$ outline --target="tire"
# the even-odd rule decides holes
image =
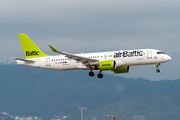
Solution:
[[[98,74],[98,78],[103,78],[103,74]]]
[[[89,76],[93,77],[94,76],[94,72],[89,72]]]
[[[161,71],[158,69],[155,71],[158,73]]]

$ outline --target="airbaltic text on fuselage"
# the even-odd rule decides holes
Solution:
[[[34,56],[39,55],[39,51],[33,50],[35,51],[33,51],[29,52],[31,51],[26,51],[26,56]]]
[[[143,51],[135,50],[133,51],[126,51],[115,53],[114,54],[114,58],[121,57],[130,57],[139,56],[143,56]]]

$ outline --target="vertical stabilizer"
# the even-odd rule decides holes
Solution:
[[[43,53],[34,43],[27,35],[23,33],[19,33],[18,35],[23,49],[25,57],[27,58],[25,59],[32,58],[41,57],[50,56],[48,55]]]

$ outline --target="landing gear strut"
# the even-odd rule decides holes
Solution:
[[[101,70],[98,75],[97,74],[98,78],[103,78],[103,73],[102,75]]]
[[[92,70],[89,72],[89,76],[93,77],[94,76],[94,72]]]
[[[157,63],[155,64],[157,68],[156,71],[158,74],[160,71],[158,68],[160,64],[161,63]]]

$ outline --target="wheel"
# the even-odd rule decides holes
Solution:
[[[93,77],[94,76],[94,72],[89,72],[89,76]]]
[[[161,71],[158,69],[155,71],[158,73]]]
[[[98,78],[103,78],[103,74],[98,74],[98,76],[97,74]]]

